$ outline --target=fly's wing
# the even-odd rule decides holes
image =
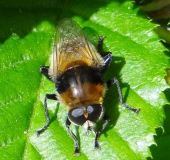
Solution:
[[[54,45],[51,62],[50,70],[49,74],[54,82],[58,76],[62,73],[69,68],[79,65],[83,65],[99,67],[104,65],[104,61],[102,57],[97,52],[94,46],[88,41],[79,25],[70,19],[65,19],[60,22],[60,23],[57,28],[57,29],[54,40]]]

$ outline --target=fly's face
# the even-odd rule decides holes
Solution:
[[[70,109],[68,115],[68,119],[74,124],[79,126],[83,126],[86,130],[88,130],[93,127],[94,129],[96,122],[97,122],[103,117],[103,113],[104,114],[102,105],[98,104],[92,104],[94,105],[85,106],[87,107],[81,106],[83,107],[78,107]]]

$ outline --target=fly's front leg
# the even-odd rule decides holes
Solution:
[[[49,80],[53,82],[53,81],[49,75],[49,66],[41,66],[40,68],[40,72]]]
[[[119,100],[123,107],[124,107],[138,114],[140,110],[140,109],[133,108],[129,106],[125,103],[124,103],[121,90],[119,82],[116,78],[114,78],[108,81],[107,82],[107,87],[109,87],[113,85],[114,84],[116,84],[119,96]]]
[[[56,100],[57,100],[56,95],[54,94],[46,94],[45,98],[44,99],[44,110],[46,119],[46,123],[45,124],[41,129],[36,132],[37,136],[38,136],[46,130],[50,123],[50,120],[47,106],[47,99]]]
[[[76,155],[80,155],[80,153],[79,149],[80,149],[79,145],[78,140],[74,133],[71,131],[70,126],[71,123],[69,119],[67,118],[66,122],[66,126],[68,131],[70,135],[74,141],[74,145],[75,149],[74,154]]]
[[[95,134],[96,136],[95,137],[95,141],[94,148],[95,150],[100,149],[99,144],[98,140],[99,142],[99,137],[101,133],[106,127],[108,124],[110,120],[109,117],[105,114],[103,118],[104,122],[105,121],[101,127]]]

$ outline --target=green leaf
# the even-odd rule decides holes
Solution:
[[[127,1],[101,1],[97,0],[89,1],[68,1],[64,2],[50,1],[29,1],[29,3],[21,1],[16,2],[9,0],[9,3],[1,1],[0,20],[1,18],[0,31],[0,54],[1,58],[0,65],[0,71],[1,75],[0,84],[0,147],[1,160],[12,159],[34,159],[32,160],[44,159],[119,159],[117,160],[145,159],[152,156],[150,151],[149,146],[156,143],[153,136],[157,134],[155,130],[158,127],[163,128],[163,123],[165,116],[163,106],[168,103],[163,91],[169,88],[164,79],[166,74],[165,69],[169,67],[169,62],[168,58],[164,53],[165,49],[161,43],[157,35],[152,31],[156,26],[138,14],[139,10],[135,8],[134,3]],[[111,87],[107,92],[104,102],[105,110],[111,120],[108,127],[103,132],[100,137],[100,141],[101,150],[94,151],[94,136],[91,132],[87,137],[85,131],[82,127],[76,129],[72,124],[71,128],[75,134],[77,133],[81,148],[81,156],[77,157],[73,155],[74,147],[73,141],[66,130],[65,123],[67,112],[66,108],[58,103],[49,100],[48,107],[51,120],[50,125],[46,131],[37,138],[35,132],[43,126],[46,121],[43,106],[45,93],[55,93],[55,85],[43,77],[39,72],[39,67],[43,65],[49,65],[49,60],[53,45],[52,44],[56,24],[64,17],[69,17],[79,23],[89,39],[96,45],[98,40],[98,35],[102,35],[106,36],[104,43],[104,49],[113,53],[113,62],[105,75],[106,80],[110,79],[115,76],[120,80],[123,94],[127,104],[133,107],[142,109],[138,115],[122,107],[119,102],[117,90],[115,86]]]
[[[163,134],[162,135],[162,131],[159,129],[157,129],[157,135],[155,137],[155,141],[156,139],[157,146],[153,145],[150,147],[151,151],[153,154],[153,159],[155,160],[166,159],[170,159],[169,148],[170,148],[169,146],[170,138],[169,134],[170,136],[170,130],[169,126],[170,122],[170,109],[169,105],[166,105],[164,108],[166,116],[166,118],[164,122],[164,130],[165,130]],[[168,91],[167,89],[166,93]],[[151,159],[150,157],[149,159]]]

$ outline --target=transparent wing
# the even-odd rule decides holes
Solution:
[[[57,28],[56,35],[55,33],[54,47],[52,55],[52,57],[50,69],[50,76],[54,79],[63,72],[69,68],[78,65],[96,66],[97,67],[104,65],[104,62],[102,57],[97,52],[95,48],[87,39],[84,34],[84,33],[78,24],[70,19],[65,19],[60,22],[60,23]]]

